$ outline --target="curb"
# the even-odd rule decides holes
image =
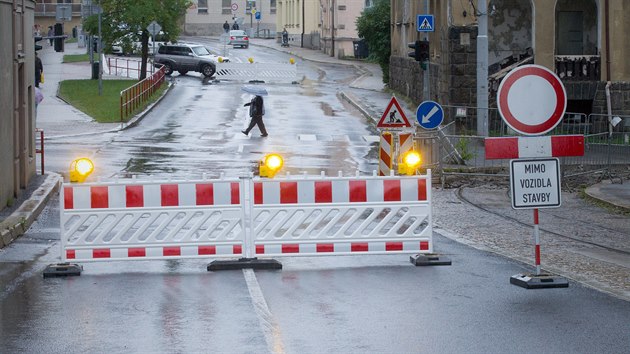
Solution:
[[[45,180],[39,188],[32,193],[31,197],[27,200],[14,212],[0,224],[0,249],[6,247],[26,232],[37,218],[44,208],[49,200],[51,195],[59,190],[60,182],[63,180],[61,175],[49,171]]]
[[[611,201],[603,199],[600,195],[598,190],[597,185],[594,185],[584,189],[583,194],[587,200],[590,200],[594,202],[603,204],[611,208],[615,209],[624,213],[630,213],[630,207],[624,206],[626,205],[621,205]]]

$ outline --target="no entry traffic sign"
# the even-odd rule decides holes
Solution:
[[[519,133],[526,135],[542,135],[552,130],[562,119],[566,109],[567,97],[564,86],[556,74],[544,67],[536,65],[526,65],[517,68],[508,73],[502,81],[498,90],[497,102],[499,111],[506,124]]]

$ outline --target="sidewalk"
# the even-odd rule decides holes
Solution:
[[[39,53],[44,66],[45,82],[41,86],[44,97],[38,108],[37,128],[44,129],[46,139],[59,138],[70,135],[95,134],[118,130],[122,127],[118,123],[103,124],[94,122],[91,118],[57,97],[57,90],[59,81],[73,79],[89,79],[91,75],[90,63],[62,63],[63,54],[85,54],[85,48],[78,48],[77,43],[66,44],[64,53],[55,53],[52,46],[45,45]],[[356,107],[365,115],[378,120],[392,96],[383,92],[385,86],[382,82],[382,71],[377,64],[333,58],[322,52],[293,46],[285,48],[274,40],[260,39],[251,39],[251,45],[262,46],[287,53],[301,59],[312,62],[352,66],[364,73],[350,84],[352,92],[340,92],[341,96]],[[57,190],[61,176],[50,172],[44,177],[38,176],[33,179],[29,187],[12,208],[0,210],[0,248],[4,247],[26,232],[32,223],[43,209],[50,195]],[[606,180],[586,189],[586,193],[592,198],[630,212],[630,182],[612,184]]]

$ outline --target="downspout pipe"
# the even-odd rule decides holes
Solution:
[[[331,56],[335,58],[335,32],[334,34],[335,28],[335,24],[334,20],[335,14],[335,0],[332,0],[331,13],[331,24],[332,22],[331,29]]]
[[[610,82],[611,80],[610,61],[611,63],[610,56],[610,49],[609,26],[610,19],[609,12],[609,0],[605,0],[605,33],[606,67],[606,81]]]
[[[302,38],[300,38],[300,48],[304,48],[304,31],[306,31],[306,27],[304,21],[305,21],[304,16],[304,4],[306,1],[307,0],[302,0]]]

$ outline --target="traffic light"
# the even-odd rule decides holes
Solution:
[[[417,169],[421,163],[421,157],[419,153],[413,150],[410,150],[402,156],[400,161],[398,165],[398,173],[401,175],[415,175]]]
[[[75,160],[71,163],[70,168],[69,174],[70,182],[76,182],[83,183],[87,177],[93,172],[94,168],[94,164],[90,159],[86,158],[80,158]]]
[[[273,178],[277,172],[281,169],[283,165],[283,161],[282,157],[278,154],[269,154],[264,157],[260,162],[259,167],[259,173],[260,177],[264,177]]]
[[[36,43],[40,41],[44,38],[40,36],[35,36],[34,39],[35,44],[34,47],[35,51],[41,50],[43,47],[40,45]]]
[[[415,61],[421,61],[420,52],[420,42],[422,42],[418,40],[416,41],[408,44],[409,49],[410,48],[415,50],[410,52],[409,51],[408,56],[414,58]]]
[[[421,63],[423,69],[426,69],[426,66],[430,58],[430,54],[429,41],[423,40],[418,40],[408,44],[408,47],[415,50],[410,52],[409,51],[408,56]]]
[[[64,46],[63,29],[63,24],[57,22],[54,26],[54,34],[56,38],[54,38],[54,50],[57,52],[63,52],[64,50]]]

